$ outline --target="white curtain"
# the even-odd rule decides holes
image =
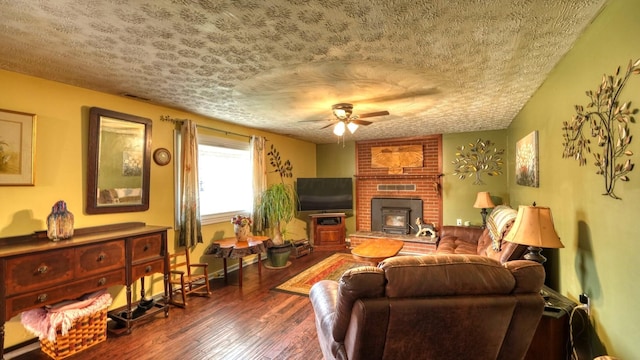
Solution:
[[[199,197],[198,162],[198,150],[197,127],[191,120],[184,120],[181,128],[182,150],[181,186],[180,191],[180,212],[181,216],[179,224],[179,246],[193,247],[198,243],[203,243],[201,228]]]
[[[254,219],[254,232],[257,233],[261,232],[265,229],[264,219],[255,218],[257,200],[262,192],[266,189],[267,185],[266,160],[265,144],[266,140],[264,137],[252,136],[250,145],[251,147],[251,153],[253,168],[253,186],[254,202],[252,216]]]

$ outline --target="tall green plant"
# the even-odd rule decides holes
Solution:
[[[282,162],[280,155],[272,143],[271,150],[266,154],[269,156],[270,164],[276,169],[273,171],[280,175],[280,182],[271,185],[257,198],[257,216],[266,219],[267,223],[274,233],[272,239],[273,243],[277,245],[283,244],[284,240],[282,234],[287,223],[295,217],[297,197],[293,185],[284,183],[284,178],[292,178],[292,166],[289,160]]]

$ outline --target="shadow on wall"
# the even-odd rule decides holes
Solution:
[[[31,230],[18,235],[28,235],[32,234],[36,231],[46,229],[46,219],[34,219],[32,210],[21,210],[14,214],[13,218],[10,224],[1,230],[0,231],[0,237],[10,236],[14,236],[18,231],[17,229],[26,228]]]
[[[590,297],[592,302],[596,301],[601,302],[602,298],[602,292],[601,285],[595,264],[592,243],[591,231],[588,224],[584,221],[580,220],[578,223],[578,238],[575,265],[576,274],[581,284],[582,291]],[[594,333],[592,325],[590,339],[592,356],[606,355],[607,352],[598,334]],[[578,214],[578,218],[582,218],[584,214]]]

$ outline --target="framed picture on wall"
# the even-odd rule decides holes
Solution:
[[[516,183],[520,185],[534,187],[539,187],[539,169],[538,146],[538,131],[534,131],[520,139],[516,144],[516,167],[515,171],[516,177]]]
[[[36,115],[0,109],[0,185],[34,185],[35,134],[35,127]]]

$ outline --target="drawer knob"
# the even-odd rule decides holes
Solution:
[[[98,285],[101,286],[105,285],[106,283],[106,279],[104,276],[102,279],[101,277],[98,281]]]
[[[98,262],[102,262],[106,257],[104,253],[100,253],[102,254],[99,254],[97,258]]]
[[[44,274],[49,270],[47,266],[45,265],[42,266],[37,269],[39,270],[37,270],[39,274]]]
[[[152,268],[152,266],[148,266],[145,268],[145,272],[147,273],[151,272]]]
[[[46,294],[42,294],[38,296],[37,300],[41,303],[46,301],[48,297],[48,295]]]
[[[145,244],[144,248],[143,246],[143,251],[147,252],[145,251],[149,250],[149,245],[147,244]]]

